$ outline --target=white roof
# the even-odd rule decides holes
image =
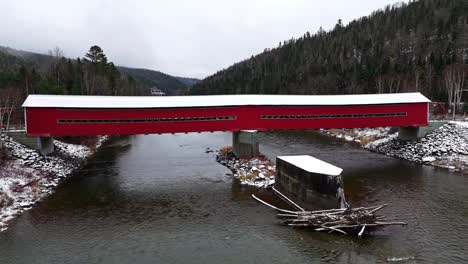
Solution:
[[[29,95],[23,104],[23,107],[48,107],[71,108],[161,108],[184,107],[202,107],[225,106],[256,105],[285,105],[289,106],[312,105],[364,105],[387,104],[414,103],[431,102],[426,97],[419,93],[401,93],[397,94],[372,94],[350,95],[220,95],[198,96],[83,96],[61,95]]]
[[[328,163],[308,155],[297,155],[293,156],[278,156],[277,158],[296,166],[308,172],[312,173],[323,174],[327,175],[336,176],[340,175],[343,170],[340,168]]]

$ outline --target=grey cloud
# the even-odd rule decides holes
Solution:
[[[61,47],[67,56],[75,58],[83,55],[91,45],[97,44],[103,48],[110,59],[119,65],[159,70],[174,75],[203,78],[238,61],[245,59],[268,48],[276,47],[280,41],[303,35],[307,31],[314,33],[321,26],[325,29],[331,29],[339,18],[346,22],[358,17],[363,16],[394,1],[390,0],[362,0],[358,1],[340,0],[317,1],[305,0],[199,0],[195,1],[181,0],[166,1],[90,0],[71,1],[46,0],[40,1],[28,0],[0,0],[0,8],[2,15],[0,19],[0,44],[20,49],[43,53],[55,46]]]

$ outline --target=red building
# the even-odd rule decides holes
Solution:
[[[25,111],[26,129],[29,136],[47,137],[52,136],[106,135],[118,135],[164,133],[254,130],[265,131],[287,129],[291,130],[396,126],[426,126],[428,122],[428,99],[419,93],[404,93],[400,94],[334,95],[241,95],[142,97],[86,96],[30,95],[23,104]]]

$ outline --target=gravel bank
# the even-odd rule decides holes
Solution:
[[[418,163],[423,163],[445,168],[456,171],[468,171],[468,122],[457,122],[453,121],[443,126],[417,141],[401,141],[396,138],[397,135],[391,135],[385,138],[368,143],[363,147],[369,150]]]
[[[420,139],[413,141],[404,141],[398,140],[398,133],[395,129],[387,128],[346,129],[334,130],[321,130],[321,133],[333,137],[358,143],[365,149],[390,156],[399,158],[418,163],[422,163],[439,167],[447,168],[454,171],[461,171],[468,172],[468,122],[452,121]]]
[[[245,185],[254,186],[258,188],[270,188],[274,185],[275,181],[276,168],[274,164],[265,157],[260,157],[249,159],[238,159],[233,155],[231,147],[227,147],[218,151],[216,158],[217,162],[229,168],[232,172],[234,177],[240,180],[241,185]]]
[[[69,176],[77,169],[84,165],[89,157],[95,152],[86,146],[68,144],[55,140],[54,143],[56,151],[53,155],[47,156],[43,156],[36,151],[16,142],[10,138],[6,138],[5,145],[9,158],[0,169],[0,232],[5,231],[8,227],[10,221],[25,211],[30,209],[37,203],[52,193],[59,183]],[[98,149],[108,137],[102,137],[98,139],[95,149]]]

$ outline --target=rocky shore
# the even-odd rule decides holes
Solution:
[[[25,211],[30,209],[37,203],[52,193],[59,183],[69,176],[77,169],[84,165],[89,157],[103,144],[107,137],[100,137],[93,148],[80,145],[67,144],[54,139],[54,144],[56,150],[54,154],[49,156],[43,156],[36,151],[16,142],[9,137],[5,139],[5,145],[6,151],[9,157],[3,164],[0,164],[0,232],[4,231],[8,228],[8,224],[11,220]]]
[[[398,130],[393,130],[389,127],[380,127],[376,128],[366,128],[344,129],[329,129],[331,130],[321,129],[320,133],[328,136],[343,140],[349,142],[354,142],[359,144],[363,146],[370,142],[383,138],[385,138],[394,133]]]
[[[452,121],[437,129],[419,140],[409,141],[402,141],[397,139],[398,135],[397,131],[390,128],[349,129],[335,130],[322,130],[321,133],[329,136],[359,143],[364,148],[379,153],[399,158],[418,163],[422,163],[439,167],[447,168],[454,171],[459,171],[468,172],[468,122],[456,121]]]
[[[254,186],[258,188],[270,188],[274,185],[275,181],[276,168],[274,164],[265,157],[262,156],[260,157],[248,159],[238,159],[233,155],[231,147],[225,147],[217,152],[216,161],[225,166],[231,170],[233,174],[234,178],[239,179],[241,185],[245,185]]]
[[[396,135],[391,135],[385,138],[367,144],[363,147],[370,150],[391,156],[408,160],[413,162],[429,164],[439,167],[447,168],[456,171],[468,171],[468,122],[450,122],[417,141],[401,141],[396,139]]]

